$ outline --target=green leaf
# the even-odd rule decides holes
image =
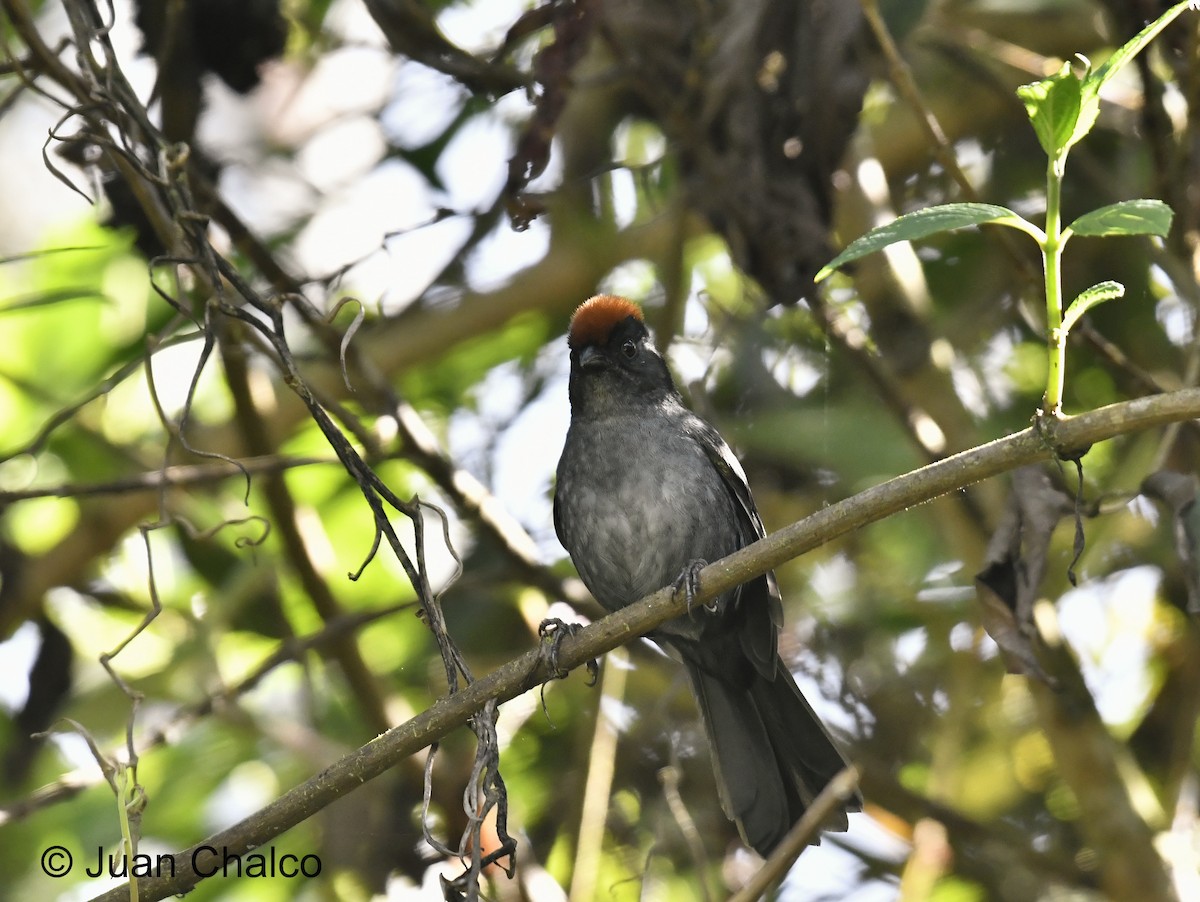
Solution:
[[[1173,216],[1172,208],[1158,199],[1134,199],[1111,204],[1082,215],[1069,226],[1068,231],[1073,234],[1093,237],[1123,235],[1154,235],[1162,238],[1168,234]]]
[[[917,240],[937,233],[990,222],[1010,225],[1027,231],[1034,227],[1008,208],[996,205],[973,203],[957,203],[931,207],[906,214],[887,224],[873,229],[851,243],[816,275],[815,281],[820,282],[846,263],[873,253],[897,242]]]
[[[108,247],[97,245],[88,246],[55,247],[4,256],[0,256],[0,265],[25,261],[56,254],[92,251],[109,251]]]
[[[1077,130],[1081,120],[1081,80],[1073,73],[1071,62],[1066,62],[1057,73],[1047,78],[1019,87],[1017,93],[1023,103],[1043,149],[1049,158],[1056,159],[1073,143],[1072,136]],[[1084,133],[1092,127],[1089,122]]]
[[[1143,28],[1139,33],[1111,55],[1100,67],[1086,76],[1084,80],[1084,91],[1095,94],[1127,64],[1172,21],[1186,9],[1194,4],[1185,0],[1176,4],[1155,20]]]
[[[6,299],[0,303],[0,315],[21,312],[68,302],[88,300],[98,300],[110,302],[108,297],[101,292],[85,286],[47,290],[15,299]]]
[[[1122,284],[1111,280],[1106,280],[1090,287],[1081,293],[1072,301],[1067,310],[1060,327],[1064,332],[1068,332],[1078,319],[1090,309],[1106,301],[1119,298],[1124,295],[1125,289]]]
[[[1081,103],[1078,121],[1063,150],[1065,150],[1088,134],[1095,123],[1099,110],[1099,94],[1101,89],[1172,21],[1187,8],[1193,4],[1185,0],[1176,4],[1148,25],[1116,51],[1097,69],[1086,73],[1081,84]]]

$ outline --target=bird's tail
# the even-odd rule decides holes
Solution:
[[[745,842],[766,858],[822,790],[847,763],[781,661],[772,681],[755,672],[748,687],[739,687],[691,664],[687,667],[692,687],[698,701],[713,757],[714,770],[725,814],[737,824]],[[845,831],[848,826],[846,811],[861,809],[861,800],[853,798],[824,825],[827,830]]]

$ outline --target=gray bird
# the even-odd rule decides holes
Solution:
[[[727,555],[765,535],[741,465],[716,430],[685,407],[664,361],[651,344],[639,307],[625,298],[603,295],[586,300],[575,312],[569,329],[571,422],[557,472],[554,512],[555,529],[587,587],[604,608],[615,611],[671,583],[692,592],[698,567]],[[685,667],[706,728],[723,809],[748,845],[766,858],[817,795],[847,765],[776,651],[783,610],[775,577],[769,572],[658,628],[649,636]],[[862,801],[855,796],[833,817],[828,829],[847,830],[846,810],[860,810]]]

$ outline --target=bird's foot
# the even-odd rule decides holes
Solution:
[[[584,626],[578,623],[568,623],[558,618],[549,618],[542,621],[537,631],[540,639],[539,656],[546,662],[550,679],[564,679],[569,672],[561,668],[559,658],[561,643],[566,636],[576,635]],[[598,662],[593,658],[586,663],[589,676],[588,686],[595,685],[598,675]]]
[[[687,604],[687,611],[691,615],[693,605],[700,590],[700,573],[708,562],[702,559],[693,559],[686,564],[679,576],[673,584],[674,593],[684,592]],[[706,607],[710,611],[715,610],[715,603]]]

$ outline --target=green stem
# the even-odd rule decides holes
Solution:
[[[1062,294],[1060,262],[1063,244],[1061,230],[1061,190],[1066,154],[1049,161],[1047,172],[1047,206],[1045,236],[1042,246],[1047,317],[1048,369],[1043,411],[1053,416],[1059,416],[1061,409],[1065,372],[1066,333],[1062,326]]]

